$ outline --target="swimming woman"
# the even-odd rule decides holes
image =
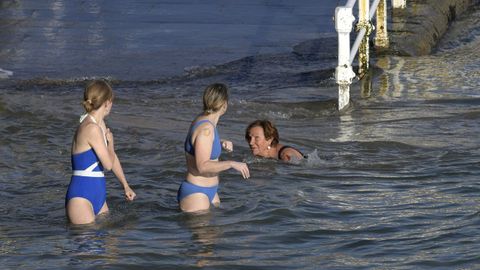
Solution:
[[[273,123],[267,120],[256,120],[249,125],[246,130],[245,137],[246,140],[249,145],[253,155],[255,156],[276,159],[289,162],[295,160],[299,160],[306,157],[297,149],[291,146],[279,144],[279,134],[277,128],[273,124]]]
[[[71,158],[73,174],[66,195],[66,213],[69,220],[75,224],[86,224],[94,222],[97,215],[108,212],[108,207],[106,201],[106,185],[104,171],[108,171],[112,170],[115,175],[123,186],[125,194],[127,200],[132,201],[136,196],[135,192],[130,188],[123,172],[122,167],[114,149],[114,138],[112,133],[106,126],[104,119],[109,114],[112,107],[113,97],[113,91],[109,84],[101,80],[97,80],[89,84],[85,89],[83,105],[87,113],[80,118],[80,124],[74,136],[71,150],[72,154]]]
[[[203,113],[194,119],[188,132],[184,145],[186,158],[187,170],[186,180],[183,181],[178,191],[177,200],[182,211],[187,212],[194,212],[208,210],[211,204],[217,206],[221,203],[218,195],[219,173],[232,168],[240,172],[245,179],[250,176],[248,167],[246,163],[231,161],[219,161],[219,157],[223,148],[228,151],[233,151],[233,146],[232,142],[220,139],[217,126],[220,117],[226,112],[228,105],[228,90],[225,84],[216,83],[208,86],[204,91],[203,98]]]

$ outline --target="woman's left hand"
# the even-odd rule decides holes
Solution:
[[[233,143],[230,141],[224,140],[223,142],[222,140],[222,145],[223,149],[224,149],[228,152],[232,152],[233,150]]]
[[[133,201],[135,199],[136,195],[136,193],[128,186],[126,187],[125,188],[125,196],[128,201]]]

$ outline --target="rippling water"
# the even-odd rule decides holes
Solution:
[[[376,59],[374,63],[379,68],[370,91],[364,90],[357,83],[352,90],[353,105],[341,115],[335,108],[336,87],[330,72],[335,60],[335,42],[328,38],[295,43],[293,53],[280,50],[270,54],[259,54],[220,65],[188,69],[187,73],[159,80],[135,81],[113,80],[116,98],[108,123],[116,137],[117,151],[128,179],[139,197],[132,203],[125,202],[118,182],[108,173],[108,202],[112,213],[99,219],[95,225],[78,227],[67,224],[64,213],[64,198],[70,175],[70,143],[82,109],[80,105],[84,84],[82,80],[36,78],[37,72],[28,73],[34,78],[1,80],[0,111],[0,262],[3,269],[97,269],[136,269],[140,268],[185,269],[205,267],[213,269],[475,269],[480,267],[479,161],[480,75],[480,11],[476,10],[455,24],[432,56],[410,58],[389,56]],[[183,140],[192,118],[201,108],[200,96],[205,85],[215,81],[225,82],[231,86],[231,103],[219,126],[221,136],[234,142],[235,152],[222,155],[223,159],[243,160],[249,163],[252,179],[244,180],[232,170],[222,174],[220,187],[221,207],[205,215],[187,215],[179,211],[175,199],[177,189],[185,174]],[[269,118],[278,125],[282,142],[296,146],[310,157],[298,164],[287,164],[253,158],[243,138],[246,125],[256,118]],[[319,57],[316,53],[319,47],[324,49]]]

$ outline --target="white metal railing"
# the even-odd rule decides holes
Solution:
[[[370,7],[370,0],[359,0],[359,19],[356,27],[359,32],[350,50],[350,34],[355,17],[353,15],[353,8],[358,0],[348,0],[345,6],[337,7],[335,11],[335,27],[338,34],[338,65],[335,72],[336,81],[339,87],[338,96],[338,109],[341,110],[348,105],[350,98],[350,85],[353,79],[356,75],[351,66],[358,52],[359,52],[359,74],[362,75],[369,69],[369,35],[374,28],[371,23],[372,17],[377,13],[376,22],[376,29],[375,46],[379,48],[388,48],[389,44],[387,30],[387,9],[386,0],[374,0]],[[392,8],[405,8],[406,4],[406,0],[392,0]]]

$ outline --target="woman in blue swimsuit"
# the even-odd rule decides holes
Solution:
[[[218,161],[222,148],[228,151],[233,151],[233,144],[229,141],[221,140],[216,127],[220,117],[226,112],[228,105],[228,90],[226,85],[217,83],[209,86],[205,89],[203,96],[203,113],[193,120],[185,141],[185,148],[187,168],[187,173],[186,180],[182,182],[177,195],[177,199],[181,210],[185,212],[195,212],[208,210],[211,204],[218,206],[220,201],[217,191],[219,182],[218,174],[223,171],[233,168],[242,174],[243,178],[249,178],[249,170],[246,163],[231,161]]]
[[[108,212],[108,207],[106,203],[106,187],[104,171],[112,170],[123,186],[127,200],[133,200],[136,195],[129,186],[124,174],[122,167],[114,149],[114,142],[113,135],[105,124],[104,119],[110,112],[112,106],[113,96],[113,92],[109,84],[103,81],[98,80],[91,83],[85,88],[83,105],[87,113],[81,117],[79,126],[74,136],[72,144],[72,158],[71,156],[73,174],[66,195],[66,213],[69,220],[75,224],[85,224],[94,222],[96,215]]]

